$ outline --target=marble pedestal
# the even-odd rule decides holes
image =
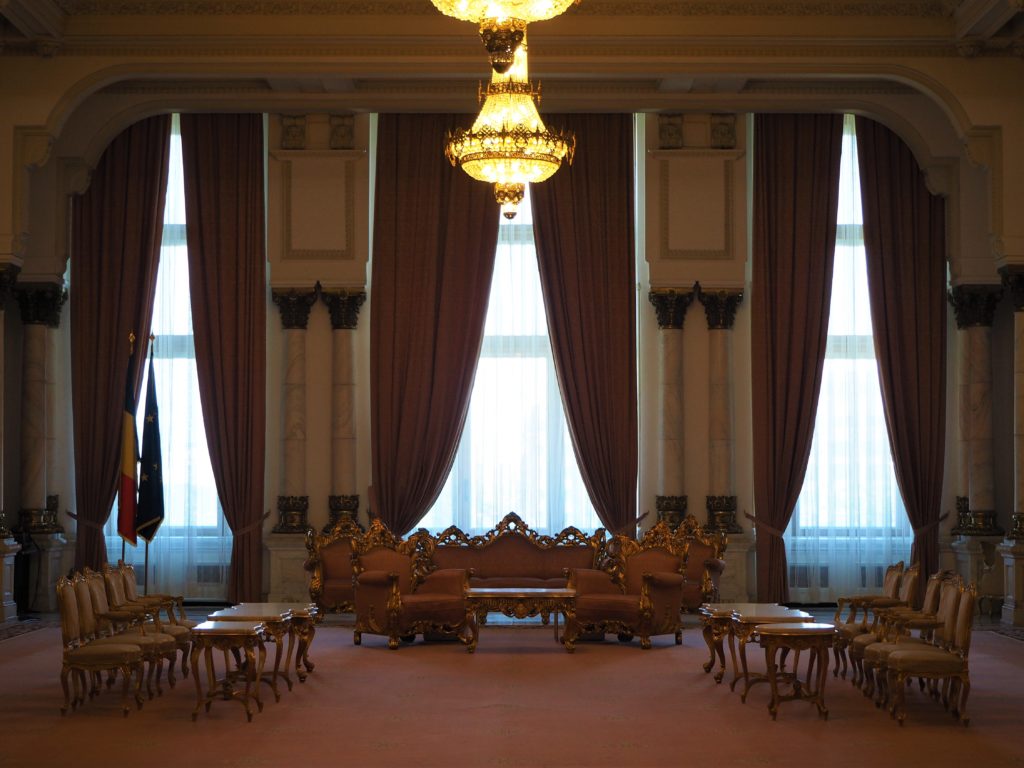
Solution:
[[[1005,593],[1001,614],[1001,623],[1014,626],[1024,626],[1024,541],[1007,539],[997,546],[998,553],[1002,555]]]
[[[303,567],[308,555],[305,545],[305,537],[299,534],[281,533],[269,533],[264,538],[264,543],[269,555],[269,588],[267,602],[309,602],[309,575]]]
[[[34,532],[32,539],[39,551],[32,554],[29,566],[29,609],[34,612],[56,612],[58,608],[55,588],[57,580],[64,574],[63,559],[67,541],[62,533],[39,534]]]
[[[0,539],[0,623],[17,619],[17,607],[13,594],[14,566],[15,556],[21,549],[21,545],[13,538]]]
[[[727,547],[724,557],[726,564],[720,580],[719,589],[721,602],[749,602],[755,592],[752,583],[755,575],[754,564],[754,538],[750,533],[729,534]]]
[[[977,587],[979,603],[982,607],[993,600],[1002,600],[1005,594],[1003,578],[1003,564],[997,548],[1003,541],[1002,536],[960,536],[951,544],[956,557],[956,570],[966,583],[974,583]]]

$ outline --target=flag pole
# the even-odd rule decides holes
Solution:
[[[144,578],[144,595],[148,595],[148,575],[149,553],[149,547],[150,543],[147,538],[145,541]]]

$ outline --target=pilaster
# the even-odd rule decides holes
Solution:
[[[660,519],[681,520],[686,508],[686,497],[683,492],[685,455],[683,366],[684,368],[683,331],[686,312],[695,297],[693,292],[674,289],[659,289],[649,292],[649,300],[655,311],[659,328],[658,343],[660,363],[659,434],[659,480],[662,494],[655,499]],[[678,502],[681,498],[683,504],[680,510]],[[669,509],[668,504],[674,504],[675,508]]]

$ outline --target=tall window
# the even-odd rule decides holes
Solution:
[[[871,326],[854,118],[847,115],[844,124],[837,235],[826,357],[809,464],[802,491],[785,536],[791,600],[806,602],[832,601],[839,596],[878,591],[886,564],[909,557],[912,534],[894,473],[884,418]]]
[[[468,415],[455,463],[440,497],[420,525],[436,532],[454,523],[468,533],[481,533],[494,525],[506,513],[513,510],[538,532],[554,534],[570,524],[589,532],[601,526],[586,491],[573,452],[560,397],[547,330],[534,242],[531,208],[527,196],[514,220],[501,219],[495,264],[483,342]]]
[[[149,548],[149,591],[179,594],[194,598],[225,599],[232,538],[220,508],[207,446],[199,395],[189,291],[183,170],[179,122],[177,114],[173,119],[165,213],[152,326],[155,376],[162,446],[165,517]],[[116,530],[116,508],[106,526],[107,558],[115,562],[121,555],[121,540]],[[126,560],[135,564],[141,580],[146,544],[140,537],[137,547],[126,546]],[[139,407],[138,432],[141,436],[144,407]]]

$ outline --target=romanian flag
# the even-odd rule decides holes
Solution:
[[[138,454],[133,377],[134,350],[129,360],[126,380],[124,410],[122,416],[122,432],[118,520],[118,532],[122,539],[133,546],[137,545],[136,523],[137,501],[137,470]]]
[[[152,347],[150,355],[142,437],[138,499],[135,527],[137,534],[150,543],[164,519],[164,502],[162,472],[162,453]]]

